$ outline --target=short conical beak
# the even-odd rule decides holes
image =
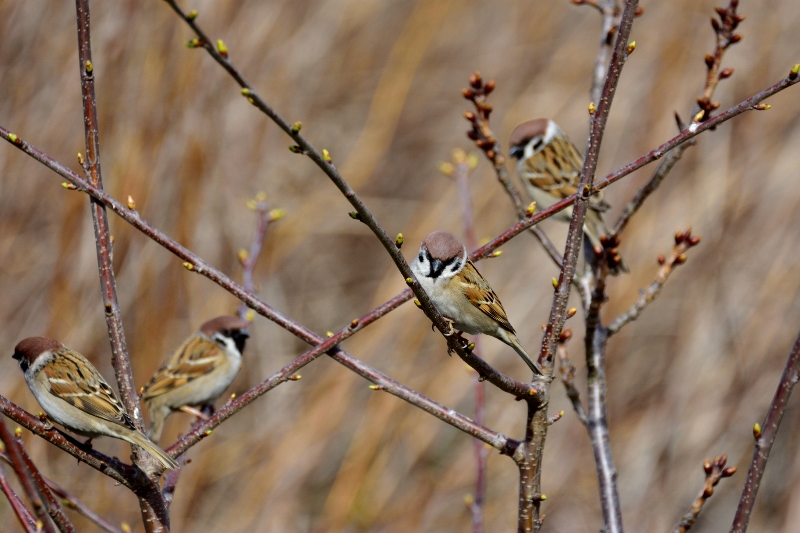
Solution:
[[[431,274],[435,273],[440,272],[442,266],[442,262],[440,260],[436,259],[432,259],[431,262]]]

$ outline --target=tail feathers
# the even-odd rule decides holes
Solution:
[[[542,376],[543,372],[536,362],[530,357],[521,345],[517,339],[516,335],[511,334],[507,336],[508,338],[508,343],[520,356],[534,373],[534,374]]]
[[[174,470],[179,468],[178,463],[159,447],[150,440],[143,434],[138,431],[132,435],[131,442],[143,448],[164,466],[164,468]]]

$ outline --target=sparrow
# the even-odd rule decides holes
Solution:
[[[446,231],[433,231],[423,240],[418,254],[411,264],[411,268],[421,286],[428,295],[439,312],[449,321],[456,330],[472,334],[482,333],[497,338],[514,349],[535,374],[542,375],[542,371],[536,363],[522,347],[499,299],[488,283],[481,275],[468,257],[466,248],[454,234]]]
[[[537,205],[544,209],[577,192],[584,159],[576,147],[553,120],[541,118],[521,123],[513,131],[509,141],[510,155],[518,160],[517,171],[519,177]],[[600,214],[611,207],[603,198],[602,191],[598,191],[591,196],[584,224],[584,232],[593,248],[604,248],[601,239],[602,235],[611,235]],[[610,261],[610,272],[615,275],[629,271],[625,262],[612,249],[613,261]],[[569,222],[572,216],[572,205],[556,214],[554,218]]]
[[[214,403],[233,382],[241,367],[243,350],[248,336],[248,322],[235,316],[220,316],[204,323],[197,332],[185,340],[160,367],[143,390],[142,399],[147,405],[151,421],[150,438],[155,442],[159,442],[165,420],[172,413],[190,406],[202,406]]]
[[[29,337],[18,343],[12,356],[19,364],[29,388],[48,417],[73,432],[86,437],[108,436],[126,441],[143,448],[167,469],[177,469],[179,464],[136,428],[112,389],[93,365],[81,354],[67,348],[58,341],[43,337]]]

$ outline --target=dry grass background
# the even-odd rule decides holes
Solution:
[[[800,118],[797,88],[770,99],[773,111],[747,114],[701,137],[626,231],[621,248],[633,273],[611,281],[606,321],[627,308],[656,272],[656,254],[670,250],[673,231],[690,225],[704,240],[644,315],[610,342],[608,363],[610,427],[625,521],[630,531],[668,531],[702,486],[702,458],[727,451],[741,472],[721,484],[697,527],[698,532],[728,528],[752,451],[752,424],[763,419],[800,320],[800,194],[796,185]],[[286,0],[226,2],[194,1],[204,28],[227,44],[234,62],[265,98],[290,120],[302,120],[310,141],[331,151],[336,164],[391,233],[404,232],[409,256],[425,234],[437,227],[461,232],[457,190],[435,167],[455,147],[469,148],[460,89],[474,69],[495,80],[493,125],[504,143],[516,122],[536,116],[552,116],[582,146],[587,134],[587,94],[600,26],[596,11],[566,1],[392,0]],[[271,231],[256,274],[262,299],[317,331],[336,330],[405,286],[374,236],[347,216],[348,204],[313,163],[286,150],[290,140],[240,96],[234,82],[203,52],[182,46],[192,34],[161,1],[93,4],[93,41],[105,186],[117,199],[132,194],[143,217],[235,278],[241,277],[235,253],[252,238],[254,219],[244,202],[260,190],[289,214]],[[388,394],[371,392],[367,382],[325,358],[304,369],[302,381],[283,385],[229,421],[191,451],[192,462],[181,477],[172,513],[175,532],[464,532],[470,527],[463,496],[473,490],[472,439]],[[0,352],[0,391],[29,410],[39,411],[10,356],[14,343],[28,335],[51,335],[90,357],[107,377],[112,377],[87,197],[62,190],[54,174],[7,145],[0,148]],[[704,80],[703,54],[712,49],[711,0],[642,1],[647,13],[633,25],[638,48],[625,68],[604,141],[599,174],[612,170],[675,134],[673,109],[687,116]],[[84,147],[73,5],[68,2],[0,2],[0,123],[72,167]],[[119,290],[136,383],[142,386],[168,352],[207,318],[234,310],[238,302],[215,285],[182,269],[180,261],[111,215]],[[472,409],[472,376],[458,359],[446,357],[443,341],[420,312],[408,304],[344,344],[353,354],[404,383],[468,415]],[[551,411],[568,411],[548,435],[543,480],[547,532],[597,531],[602,523],[589,440],[555,383]],[[799,4],[791,0],[743,2],[745,40],[730,51],[724,65],[737,69],[716,94],[726,108],[778,80],[798,59]],[[481,263],[527,347],[538,347],[551,302],[554,268],[534,240],[524,234],[504,247],[503,257]],[[784,421],[751,522],[753,532],[795,532],[800,522],[800,412],[795,398]],[[25,441],[41,469],[107,518],[142,531],[136,500],[125,488],[26,433]],[[305,350],[305,345],[263,318],[256,318],[243,370],[231,391],[242,392]],[[491,454],[486,531],[513,531],[516,519],[517,473],[511,460]],[[485,161],[471,177],[479,238],[493,236],[513,222],[513,211]],[[525,407],[488,388],[487,425],[516,438],[522,435]],[[483,344],[486,359],[521,380],[528,372],[509,348],[491,339]],[[649,176],[649,168],[613,186],[606,192],[615,212]],[[95,446],[126,459],[129,445],[102,438]],[[5,499],[0,502],[0,531],[18,528]],[[172,417],[163,444],[189,425],[188,415]],[[562,247],[567,228],[547,221],[543,226]],[[572,357],[583,377],[582,342],[572,341]],[[79,530],[93,527],[76,516]]]

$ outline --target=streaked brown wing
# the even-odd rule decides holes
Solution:
[[[572,142],[563,136],[556,137],[542,149],[524,162],[526,179],[534,186],[550,193],[560,200],[576,193],[583,164],[583,159],[578,150]],[[610,207],[603,199],[603,191],[596,191],[590,199],[590,207],[598,211],[605,211]]]
[[[462,286],[462,290],[466,297],[474,306],[493,319],[502,327],[511,333],[515,332],[508,319],[505,311],[499,299],[490,286],[477,270],[472,261],[468,260],[460,274]],[[458,275],[453,279],[459,279]]]
[[[145,401],[185,385],[191,381],[214,370],[224,358],[221,347],[197,333],[186,340],[157,371],[145,388],[142,397]]]
[[[47,377],[50,388],[50,393],[87,413],[97,417],[133,429],[133,425],[112,389],[91,363],[78,353],[68,349],[64,349],[56,353],[52,364],[44,367],[43,371]]]

